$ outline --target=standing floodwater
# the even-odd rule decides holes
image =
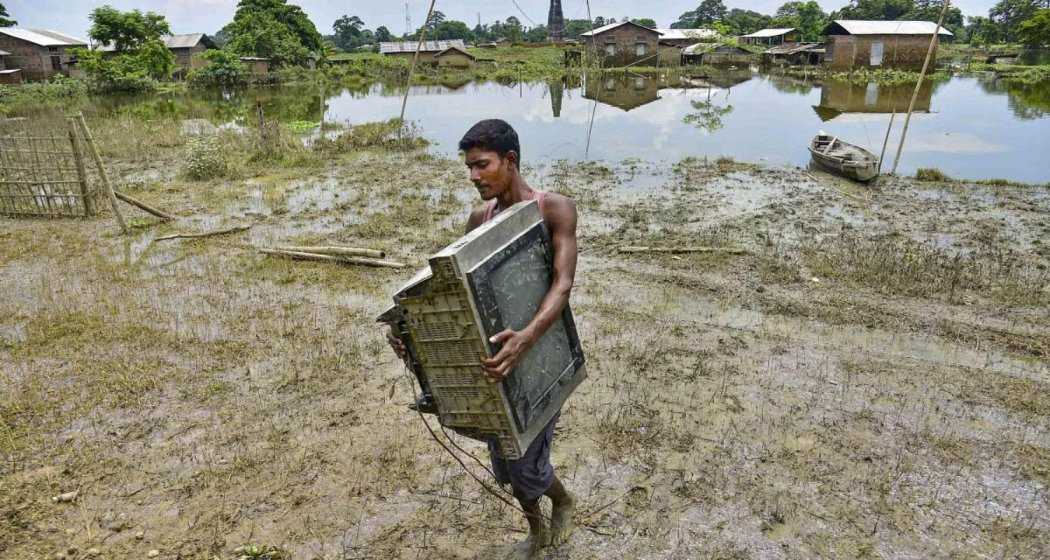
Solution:
[[[407,114],[436,145],[438,153],[453,155],[464,125],[483,116],[508,120],[521,132],[525,162],[533,164],[554,160],[588,160],[676,162],[688,156],[711,157],[728,156],[743,161],[804,165],[809,161],[808,142],[820,129],[879,154],[891,112],[906,110],[914,84],[891,85],[819,81],[812,78],[755,73],[746,68],[691,77],[624,74],[581,77],[509,85],[473,82],[412,87]],[[898,173],[913,174],[917,168],[936,168],[954,178],[1050,182],[1050,165],[1039,163],[1050,150],[1050,82],[1016,86],[988,77],[972,76],[929,81],[921,87]],[[209,119],[216,124],[251,123],[256,99],[262,100],[268,115],[304,129],[320,120],[322,106],[327,121],[351,125],[397,117],[403,87],[375,84],[323,93],[318,87],[247,90],[230,95],[186,96],[125,101],[116,110]],[[903,119],[898,116],[886,159],[891,162]]]

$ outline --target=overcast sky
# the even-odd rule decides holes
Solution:
[[[89,26],[88,13],[97,6],[108,4],[124,10],[136,8],[155,11],[166,15],[174,33],[206,32],[214,33],[232,19],[238,0],[0,0],[20,26],[54,29],[85,38]],[[395,33],[405,32],[405,0],[290,0],[304,8],[322,34],[330,34],[332,23],[343,14],[360,16],[371,30],[383,24]],[[683,12],[695,8],[700,0],[662,0],[640,7],[637,0],[591,0],[592,16],[616,17],[652,17],[662,27],[668,26]],[[451,18],[467,21],[472,27],[479,15],[484,23],[513,16],[530,25],[510,0],[460,0],[455,2],[438,0],[436,8]],[[786,0],[724,0],[727,6],[751,9],[770,14]],[[527,17],[538,23],[545,23],[549,0],[517,0]],[[960,0],[954,3],[967,15],[985,15],[995,0]],[[565,18],[586,18],[586,0],[562,0]],[[424,19],[428,3],[424,0],[407,0],[414,27]],[[827,12],[847,4],[847,0],[817,0]]]

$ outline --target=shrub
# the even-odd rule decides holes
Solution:
[[[401,120],[396,118],[384,121],[365,123],[355,125],[335,138],[331,139],[320,138],[314,143],[315,150],[344,152],[372,147],[382,147],[393,148],[400,147],[413,148],[425,146],[429,143],[419,136],[419,130],[410,123],[402,124]]]
[[[196,180],[207,180],[224,176],[228,170],[226,155],[217,137],[211,136],[200,136],[191,139],[187,144],[186,164],[184,170],[188,178]]]
[[[197,87],[231,86],[242,85],[248,81],[248,74],[247,70],[237,54],[226,50],[208,50],[198,56],[208,64],[191,72],[187,78],[192,86]]]

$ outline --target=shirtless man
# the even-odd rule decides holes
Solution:
[[[531,323],[519,331],[505,330],[492,337],[492,342],[503,345],[493,358],[482,360],[483,370],[492,382],[499,382],[511,374],[520,360],[559,317],[569,300],[577,265],[576,209],[572,200],[561,195],[533,190],[520,174],[521,151],[517,134],[507,122],[492,119],[480,121],[472,127],[459,142],[471,179],[484,203],[472,211],[465,228],[469,232],[518,202],[535,199],[552,239],[553,249],[553,272],[551,285]],[[499,483],[510,485],[525,514],[529,527],[528,537],[512,549],[507,558],[528,559],[537,558],[546,544],[559,545],[567,540],[574,528],[575,499],[556,475],[549,460],[555,427],[558,420],[557,414],[519,460],[509,460],[501,456],[494,442],[489,443],[493,471]],[[549,529],[542,515],[539,501],[542,496],[550,497],[552,505]],[[391,344],[402,357],[405,351],[399,341],[391,337]]]

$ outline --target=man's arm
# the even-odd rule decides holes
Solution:
[[[547,222],[550,227],[554,256],[552,282],[536,314],[527,326],[519,331],[505,330],[493,336],[490,342],[503,344],[501,350],[490,359],[481,360],[485,371],[492,382],[500,381],[510,373],[522,357],[560,316],[569,300],[574,280],[578,256],[576,232],[577,212],[572,200],[560,195],[550,194],[547,199]]]

